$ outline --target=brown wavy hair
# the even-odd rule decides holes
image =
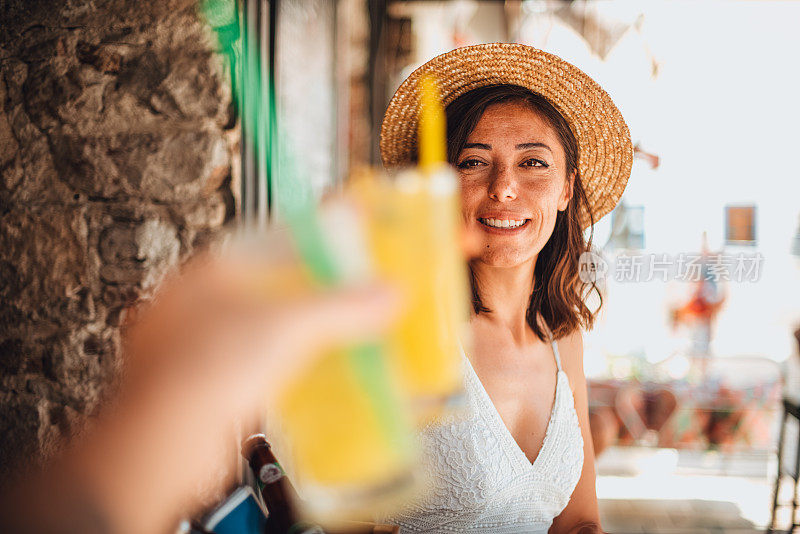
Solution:
[[[537,320],[537,312],[551,330],[556,340],[581,327],[590,330],[602,304],[602,294],[594,282],[583,282],[579,276],[579,259],[582,253],[591,250],[594,220],[589,209],[587,196],[582,184],[578,167],[579,148],[571,128],[559,111],[543,96],[518,85],[491,85],[470,91],[459,97],[446,107],[447,127],[447,158],[454,165],[468,138],[487,108],[495,103],[522,102],[547,121],[557,134],[566,156],[567,176],[574,172],[573,194],[566,210],[558,212],[553,233],[538,256],[534,271],[535,283],[526,314],[526,321],[540,340],[547,341],[547,337]],[[473,310],[476,314],[492,312],[482,304],[479,288],[480,283],[470,266],[470,277]],[[587,241],[580,225],[578,215],[581,209],[590,214],[590,234]],[[594,311],[585,304],[592,291],[598,292],[599,304]]]

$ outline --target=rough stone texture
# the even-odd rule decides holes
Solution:
[[[211,240],[236,211],[231,182],[232,157],[237,140],[224,60],[213,52],[213,34],[199,21],[194,1],[82,0],[0,1],[0,367],[0,477],[21,459],[44,458],[58,447],[59,440],[79,430],[86,415],[94,414],[121,367],[120,330],[128,307],[151,294],[168,271]]]

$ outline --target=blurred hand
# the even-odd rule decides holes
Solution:
[[[91,503],[85,514],[99,515],[112,532],[157,532],[167,530],[178,511],[191,505],[192,496],[212,478],[217,485],[226,483],[220,473],[230,469],[238,448],[234,430],[235,421],[255,418],[326,346],[375,334],[388,325],[398,308],[397,296],[387,288],[374,286],[323,292],[288,286],[277,292],[266,292],[258,281],[276,274],[273,265],[242,256],[223,260],[206,257],[197,259],[185,268],[183,274],[166,281],[153,302],[137,311],[125,337],[125,370],[118,399],[100,417],[94,429],[62,457],[42,481],[31,481],[29,500],[25,491],[16,492],[17,501],[26,503],[14,511],[23,519],[37,516],[36,506],[46,506],[46,525],[59,524],[58,510],[71,515],[76,524],[83,525],[81,505]],[[56,479],[62,483],[45,496],[41,490]]]
[[[280,289],[274,289],[275,283],[262,283],[275,275],[273,265],[244,257],[224,260],[198,258],[177,277],[164,283],[154,303],[139,312],[126,336],[127,394],[140,395],[142,390],[160,389],[166,381],[175,397],[187,395],[226,418],[231,414],[245,414],[274,399],[323,347],[375,334],[390,322],[397,307],[397,295],[385,287],[369,286],[323,291],[302,286],[296,279],[287,278]]]

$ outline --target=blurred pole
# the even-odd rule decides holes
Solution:
[[[255,101],[252,95],[252,74],[256,59],[253,53],[252,39],[255,33],[254,27],[256,4],[253,0],[241,0],[242,15],[240,19],[241,23],[242,49],[240,97],[240,108],[242,149],[241,166],[241,183],[242,221],[248,227],[254,215],[255,209],[253,202],[255,190],[255,143],[254,136],[255,125],[251,117]]]
[[[350,133],[351,120],[350,115],[350,70],[351,66],[350,43],[352,38],[347,18],[349,14],[348,7],[345,0],[337,0],[334,5],[334,20],[333,33],[334,46],[332,60],[334,64],[334,99],[336,103],[335,116],[335,139],[334,162],[335,175],[334,180],[335,186],[339,192],[349,173]]]
[[[368,80],[370,120],[371,129],[370,136],[370,165],[381,166],[379,146],[380,128],[385,110],[387,86],[386,49],[384,36],[388,15],[388,0],[369,0],[368,5],[370,28],[368,66]]]
[[[278,166],[278,144],[281,138],[277,135],[278,125],[278,108],[276,86],[276,46],[279,0],[269,0],[268,37],[265,54],[267,63],[264,100],[267,104],[266,116],[264,118],[268,125],[267,129],[268,141],[264,148],[265,156],[264,190],[265,194],[263,221],[266,225],[266,217],[273,215],[274,207],[275,188],[277,180]]]
[[[272,188],[275,170],[275,127],[274,76],[274,46],[277,21],[276,17],[278,0],[240,0],[241,15],[242,55],[239,92],[238,98],[242,132],[241,185],[242,221],[244,225],[264,230],[268,223],[272,206]]]

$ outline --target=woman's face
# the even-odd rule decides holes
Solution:
[[[573,176],[567,177],[564,150],[555,131],[546,120],[523,102],[509,102],[489,106],[468,138],[465,147],[457,157],[456,164],[462,188],[462,209],[467,232],[481,246],[474,260],[498,267],[512,267],[535,259],[548,240],[554,229],[557,213],[566,209],[571,197]]]

